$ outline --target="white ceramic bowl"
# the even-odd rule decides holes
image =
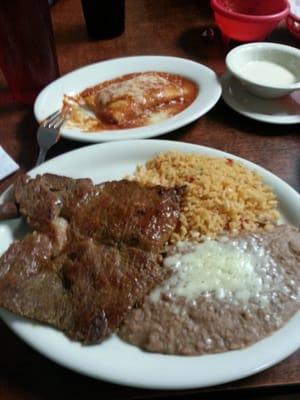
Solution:
[[[290,46],[273,43],[260,43],[258,42],[239,46],[230,51],[226,58],[226,64],[228,69],[235,77],[239,79],[246,89],[251,93],[257,96],[265,98],[277,98],[288,94],[296,90],[300,90],[300,50]]]

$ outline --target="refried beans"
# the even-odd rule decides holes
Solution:
[[[169,271],[169,276],[162,286],[152,291],[142,306],[131,311],[119,331],[119,336],[126,341],[148,351],[170,354],[193,355],[222,352],[242,348],[258,341],[283,326],[300,309],[300,230],[288,225],[280,225],[270,232],[245,234],[232,238],[221,237],[217,240],[206,240],[199,244],[184,242],[179,243],[171,249],[164,262]]]

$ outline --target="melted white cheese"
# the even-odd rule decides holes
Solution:
[[[180,251],[174,255],[165,258],[164,264],[174,272],[162,288],[157,289],[151,293],[151,298],[153,302],[159,299],[161,292],[168,292],[176,296],[183,296],[190,300],[196,299],[202,295],[212,294],[220,299],[227,298],[233,298],[243,302],[247,301],[252,297],[259,297],[266,284],[261,273],[266,266],[271,266],[271,259],[260,246],[255,246],[242,240],[227,240],[221,241],[211,240],[207,240],[202,243],[194,246],[188,245],[184,255],[181,251],[185,244],[180,243],[176,248]],[[260,301],[264,301],[262,295]]]
[[[252,80],[260,84],[280,86],[281,85],[288,85],[296,82],[297,80],[295,75],[288,69],[278,64],[272,62],[264,61],[250,61],[244,65],[241,69],[241,73],[244,77]]]
[[[146,98],[148,90],[160,90],[161,92],[156,93],[156,97],[162,97],[163,95],[164,88],[171,84],[175,87],[175,85],[170,83],[168,80],[163,77],[156,75],[152,73],[144,73],[144,74],[119,82],[113,83],[108,86],[101,89],[98,95],[98,99],[101,104],[105,105],[116,99],[121,99],[128,96],[134,99],[135,102],[143,104],[146,104],[147,100]],[[182,89],[180,87],[176,87],[177,91]]]
[[[169,116],[168,112],[166,111],[154,111],[156,112],[151,112],[146,120],[148,125],[160,122],[166,120]]]

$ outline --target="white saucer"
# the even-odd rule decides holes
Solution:
[[[228,71],[221,77],[222,89],[222,97],[226,104],[239,113],[250,118],[260,121],[277,124],[293,124],[300,123],[300,90],[282,98],[276,99],[265,99],[257,97],[249,93],[243,86],[241,82],[234,77]]]

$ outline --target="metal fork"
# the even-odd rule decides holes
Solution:
[[[50,115],[44,120],[41,123],[38,129],[37,134],[37,140],[39,147],[39,154],[36,162],[36,166],[37,166],[44,162],[48,151],[60,138],[60,128],[64,122],[65,118],[64,114],[59,110]]]

